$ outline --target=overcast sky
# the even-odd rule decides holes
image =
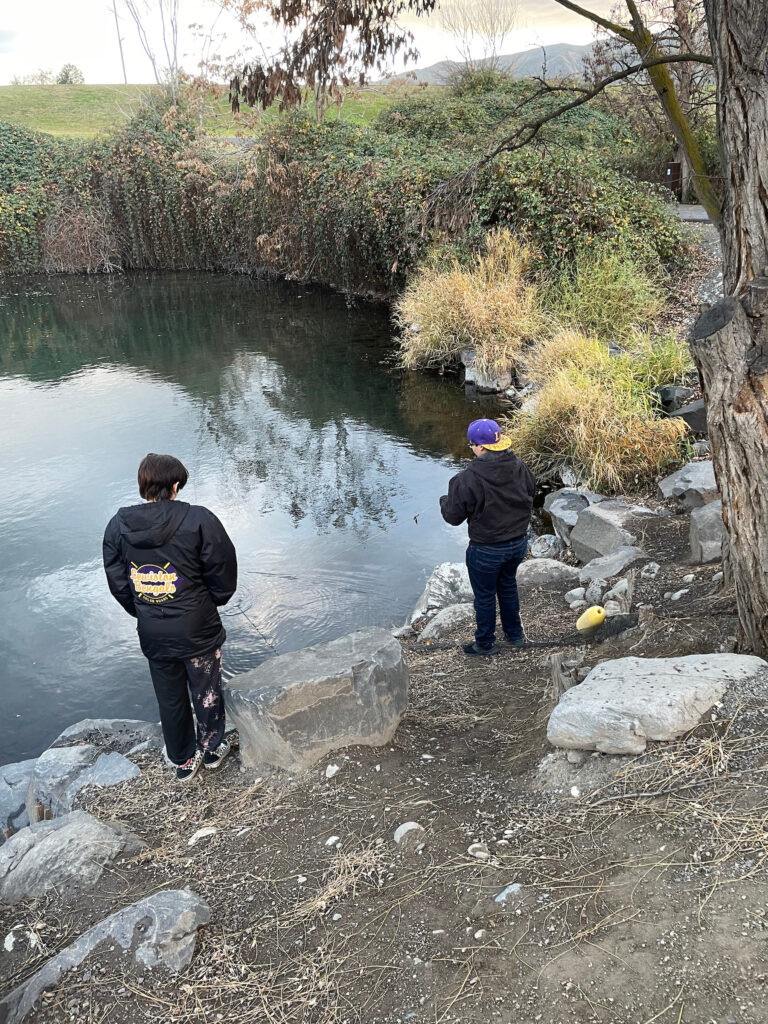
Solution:
[[[57,70],[65,63],[72,63],[81,69],[88,83],[117,83],[123,81],[114,16],[108,0],[4,0],[0,26],[0,85],[9,84],[13,76],[24,76],[40,69]],[[508,53],[558,42],[577,44],[590,42],[594,36],[592,26],[583,19],[566,11],[551,0],[520,0],[517,26],[502,48]],[[195,71],[203,50],[201,35],[187,27],[198,23],[214,40],[215,50],[224,55],[232,54],[247,42],[233,19],[220,11],[214,0],[180,0],[182,32],[180,48],[184,70]],[[437,18],[414,20],[411,25],[421,54],[419,67],[457,56],[452,38],[440,29]],[[151,67],[138,42],[135,30],[127,14],[121,14],[121,25],[129,83],[143,83],[153,81]],[[602,13],[610,8],[610,0],[596,0],[592,7]],[[150,29],[153,43],[159,48],[161,44],[158,29]],[[265,33],[264,40],[269,48],[276,40]]]

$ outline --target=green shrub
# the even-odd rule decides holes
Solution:
[[[571,267],[584,246],[594,245],[632,257],[636,263],[655,274],[663,264],[682,265],[686,251],[681,223],[667,211],[662,191],[647,184],[636,182],[606,166],[589,154],[569,152],[544,155],[526,150],[509,155],[491,166],[477,190],[479,218],[486,224],[506,224],[518,233],[524,233],[542,254],[547,265],[562,268]]]
[[[89,271],[110,267],[268,270],[294,279],[312,279],[353,293],[389,297],[404,287],[410,274],[432,242],[448,242],[464,252],[492,226],[507,227],[529,239],[541,257],[542,268],[568,269],[585,243],[629,252],[644,265],[668,261],[680,252],[680,230],[650,191],[601,166],[616,130],[609,116],[585,109],[574,112],[557,127],[560,157],[518,153],[483,172],[475,190],[436,223],[425,218],[425,199],[486,151],[488,139],[530,93],[530,83],[501,81],[490,91],[442,92],[431,99],[421,94],[396,104],[374,123],[311,122],[302,112],[264,124],[250,147],[234,147],[196,135],[190,114],[160,94],[114,135],[77,148],[7,127],[0,139],[0,193],[8,193],[0,211],[0,270],[15,272],[45,267]]]
[[[619,249],[587,246],[577,251],[572,266],[555,278],[548,289],[548,304],[556,318],[563,324],[585,333],[620,343],[651,326],[663,308],[663,297],[658,283],[653,279],[639,260]]]

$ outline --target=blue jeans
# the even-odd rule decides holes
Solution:
[[[475,641],[481,647],[488,647],[495,642],[496,610],[496,597],[498,597],[502,629],[507,638],[511,640],[523,639],[523,632],[519,609],[519,599],[516,578],[516,572],[527,551],[527,537],[523,536],[508,542],[486,545],[470,543],[466,555],[466,563],[473,592],[477,626]]]

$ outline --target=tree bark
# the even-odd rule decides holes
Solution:
[[[725,299],[701,316],[694,327],[691,347],[703,384],[715,473],[722,496],[727,542],[724,546],[724,569],[734,583],[740,624],[740,647],[768,656],[768,277],[762,277],[768,260],[768,5],[747,0],[705,0],[715,70],[725,202],[720,226],[724,259]]]
[[[761,274],[768,260],[768,4],[749,0],[705,0],[716,78],[719,135],[726,192],[722,220],[722,230],[727,294],[738,294],[749,280]]]
[[[740,623],[740,647],[764,654],[768,651],[768,492],[766,472],[766,457],[768,453],[768,315],[750,315],[746,310],[753,309],[748,298],[729,297],[701,316],[695,325],[691,348],[700,373],[707,407],[707,422],[715,472],[723,503],[723,518],[728,537],[724,550],[724,574],[734,584]],[[754,285],[768,292],[768,278],[755,280]]]

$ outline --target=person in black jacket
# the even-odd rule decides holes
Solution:
[[[181,461],[169,455],[147,454],[138,469],[139,494],[147,503],[121,508],[106,527],[103,544],[103,561],[110,591],[123,608],[136,619],[141,649],[147,659],[158,703],[168,757],[176,766],[176,777],[183,782],[193,779],[202,766],[216,770],[230,751],[229,741],[224,738],[225,714],[221,685],[222,673],[221,648],[226,636],[218,610],[232,598],[237,586],[236,552],[222,524],[209,509],[175,500],[189,476]],[[197,723],[196,732],[190,702],[191,698]]]
[[[511,441],[494,420],[480,419],[469,424],[467,436],[475,458],[468,468],[451,478],[447,494],[440,498],[441,513],[445,521],[454,526],[468,521],[469,543],[466,562],[473,592],[477,626],[474,642],[462,647],[467,655],[488,655],[499,651],[495,639],[497,595],[502,626],[507,642],[516,647],[524,646],[524,635],[520,616],[516,572],[525,555],[535,484],[531,471],[510,449]]]

